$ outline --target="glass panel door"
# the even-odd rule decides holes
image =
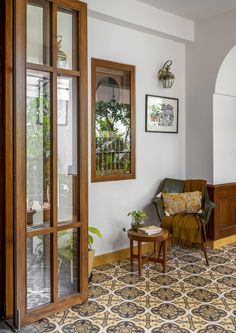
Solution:
[[[57,103],[58,116],[57,121],[58,145],[58,219],[58,223],[62,224],[76,222],[78,221],[78,207],[77,203],[78,199],[77,194],[77,185],[78,180],[77,173],[77,111],[77,79],[63,76],[59,76],[57,80],[57,94],[58,98]]]
[[[16,326],[32,322],[62,308],[77,304],[86,299],[88,290],[87,255],[87,123],[86,96],[87,79],[86,28],[86,4],[71,0],[67,1],[47,0],[16,0],[15,5],[16,72],[15,109],[16,184],[15,195],[16,255],[16,266],[15,277],[16,293],[15,306],[17,315]],[[26,22],[24,30],[22,28],[22,22]]]
[[[52,223],[50,217],[50,207],[51,179],[51,112],[50,89],[51,82],[49,73],[29,70],[27,72],[27,91],[26,114],[26,137],[27,141],[26,145],[27,153],[27,198],[26,202],[27,208],[27,226],[28,230],[41,228],[49,227]]]

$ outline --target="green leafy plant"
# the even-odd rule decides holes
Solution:
[[[135,230],[142,225],[144,220],[148,218],[148,216],[144,211],[138,210],[134,210],[130,212],[127,214],[132,217],[131,228]]]
[[[102,234],[99,230],[99,229],[95,227],[89,226],[88,229],[89,233],[88,238],[88,243],[90,251],[92,248],[93,242],[94,244],[94,239],[93,235],[95,235],[100,238],[102,238]]]

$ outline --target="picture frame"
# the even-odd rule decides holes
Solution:
[[[146,106],[145,129],[146,132],[165,133],[171,133],[175,134],[178,133],[178,119],[179,99],[170,97],[150,95],[146,94]]]
[[[92,58],[91,63],[91,139],[92,143],[91,156],[91,181],[96,182],[135,179],[136,175],[135,169],[136,165],[135,160],[135,72],[135,66],[106,60]]]

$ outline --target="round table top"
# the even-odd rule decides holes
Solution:
[[[128,238],[132,240],[147,242],[151,242],[164,241],[168,239],[168,231],[164,229],[162,229],[162,231],[156,234],[150,235],[146,235],[146,234],[139,231],[136,231],[132,229],[129,229],[128,232]]]

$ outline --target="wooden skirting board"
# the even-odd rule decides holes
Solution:
[[[130,250],[131,249],[127,248],[125,249],[109,253],[103,255],[95,256],[94,260],[93,267],[97,267],[98,266],[103,265],[114,262],[118,262],[124,260],[130,256]],[[207,247],[212,248],[219,248],[226,245],[236,242],[236,235],[234,235],[222,239],[216,240],[208,240],[207,243]],[[151,243],[147,243],[142,245],[143,255],[145,252],[152,251],[153,249],[153,244]],[[133,248],[137,251],[137,246]]]
[[[236,242],[236,235],[231,235],[233,236],[229,236],[221,239],[215,240],[209,240],[207,241],[207,245],[211,248],[216,249],[214,248],[219,248],[226,245]]]
[[[126,249],[125,249],[113,252],[98,256],[95,256],[94,261],[93,267],[94,267],[110,263],[124,260],[130,256],[130,249],[128,248]],[[152,251],[153,249],[153,244],[151,243],[147,243],[142,245],[143,255],[145,252]],[[135,245],[134,250],[137,251],[137,246],[136,247]]]

